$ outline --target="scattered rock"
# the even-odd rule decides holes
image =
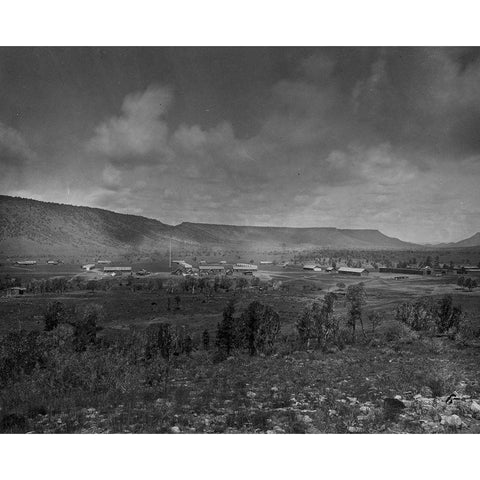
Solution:
[[[470,410],[475,414],[480,414],[480,404],[473,400],[470,406]]]
[[[384,411],[386,419],[395,420],[402,411],[406,408],[405,404],[401,401],[395,398],[390,398],[388,397],[384,399]]]
[[[181,432],[181,431],[179,427],[178,426],[174,426],[170,428],[170,432],[176,434],[182,433]]]
[[[312,423],[313,421],[313,419],[307,415],[304,415],[302,419],[304,423]]]
[[[445,416],[441,416],[441,424],[444,425],[456,428],[461,428],[463,424],[462,420],[461,419],[458,415],[454,414],[455,415]]]
[[[427,386],[423,386],[420,391],[421,396],[426,397],[433,397],[433,393],[431,388]]]
[[[256,393],[252,391],[248,391],[250,392],[247,392],[246,396],[248,397],[246,398],[252,399],[256,397]]]
[[[348,432],[351,433],[360,433],[362,432],[362,428],[358,427],[350,426],[348,428]]]

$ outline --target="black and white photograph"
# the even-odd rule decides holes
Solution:
[[[397,434],[441,434],[480,434],[480,47],[453,45],[288,45],[248,44],[132,45],[124,43],[0,45],[0,437],[16,434],[83,434],[151,434],[150,439],[199,434],[232,438],[229,434],[318,435],[340,434],[340,438]]]

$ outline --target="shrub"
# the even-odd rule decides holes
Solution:
[[[87,345],[95,343],[96,340],[97,324],[101,317],[101,308],[97,305],[88,305],[85,309],[80,317],[72,324],[74,329],[73,336],[74,334],[74,343],[77,351],[82,351],[86,349]]]
[[[469,316],[464,319],[460,324],[457,334],[457,338],[460,342],[465,344],[472,340],[480,339],[480,319],[476,318],[473,318]]]
[[[0,386],[5,386],[12,382],[16,381],[22,374],[30,375],[38,363],[43,364],[46,359],[46,352],[42,345],[39,332],[30,332],[20,331],[18,332],[12,332],[3,337],[0,350]]]
[[[176,339],[171,327],[171,323],[165,322],[149,326],[146,333],[145,357],[150,360],[160,354],[165,360],[169,361],[174,353],[175,343]]]
[[[460,325],[462,310],[460,306],[454,306],[451,295],[444,295],[440,300],[437,306],[436,319],[435,317],[437,331],[440,333],[445,333],[452,329],[458,331]]]
[[[44,315],[45,327],[44,326],[45,331],[50,331],[56,328],[60,323],[65,321],[67,317],[66,309],[64,303],[57,301],[56,302],[52,302],[47,305]]]
[[[340,350],[344,350],[345,346],[351,343],[352,339],[351,333],[349,329],[345,328],[339,328],[339,329],[335,338],[334,343]]]
[[[434,307],[429,299],[423,298],[412,303],[410,302],[406,302],[397,307],[395,318],[396,320],[405,324],[415,331],[432,331],[435,326],[435,311]]]
[[[398,321],[394,321],[384,327],[383,332],[383,337],[385,341],[389,342],[410,343],[418,338],[411,329],[405,324]]]

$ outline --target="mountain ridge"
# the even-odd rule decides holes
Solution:
[[[387,236],[375,229],[341,229],[334,227],[289,227],[247,226],[184,222],[174,225],[169,225],[158,220],[141,216],[114,212],[104,209],[64,204],[0,195],[0,253],[4,255],[65,254],[92,252],[102,253],[151,252],[167,249],[171,238],[174,243],[193,248],[209,245],[226,248],[259,249],[298,248],[334,248],[395,249],[418,248],[418,245]]]

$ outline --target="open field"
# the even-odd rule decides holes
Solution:
[[[105,330],[124,328],[131,325],[140,326],[167,320],[179,325],[187,325],[197,333],[206,328],[213,331],[221,317],[223,309],[230,298],[234,297],[240,309],[255,299],[270,305],[280,313],[283,331],[289,332],[304,307],[323,298],[326,292],[338,290],[337,284],[343,283],[347,286],[361,282],[365,285],[367,297],[365,310],[378,312],[390,319],[397,305],[424,296],[436,298],[446,294],[452,295],[454,302],[462,305],[464,311],[473,315],[480,313],[480,289],[470,292],[456,286],[457,276],[427,277],[413,275],[406,279],[396,280],[392,274],[371,273],[366,277],[310,272],[297,268],[283,268],[275,266],[260,269],[256,275],[263,281],[277,282],[282,289],[251,287],[242,291],[228,292],[221,291],[207,298],[201,293],[187,293],[179,291],[172,294],[163,289],[157,292],[133,291],[131,286],[127,286],[128,275],[115,279],[111,288],[106,291],[67,291],[61,294],[50,293],[41,295],[27,294],[23,296],[0,299],[1,333],[20,327],[30,329],[42,328],[41,314],[49,302],[60,301],[70,306],[97,304],[103,308],[104,319],[101,325]],[[22,278],[43,278],[46,272],[54,276],[64,273],[86,279],[111,278],[103,274],[80,271],[77,265],[39,266],[32,267],[13,267],[4,272],[21,271]],[[181,298],[179,310],[167,310],[168,302],[175,294]],[[166,280],[181,281],[163,270],[148,277]],[[340,295],[336,308],[339,313],[345,313],[345,301]],[[137,284],[145,283],[146,277],[134,279]],[[146,264],[140,264],[134,268],[146,268]]]

